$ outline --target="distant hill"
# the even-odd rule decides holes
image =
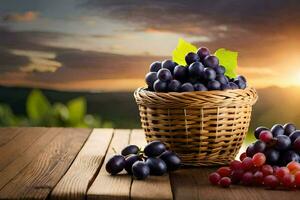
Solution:
[[[71,99],[81,96],[87,98],[88,108],[88,113],[96,114],[102,117],[102,118],[113,122],[116,128],[139,128],[140,126],[138,111],[132,92],[103,92],[99,93],[81,92],[56,91],[52,90],[41,89],[51,102],[66,102]],[[275,123],[284,123],[290,121],[296,123],[300,128],[300,87],[288,88],[268,87],[270,88],[260,89],[258,90],[259,98],[258,102],[254,107],[250,129],[253,129],[260,125],[270,126]],[[8,103],[16,114],[25,114],[25,105],[27,96],[32,89],[28,88],[6,87],[0,86],[0,102]]]

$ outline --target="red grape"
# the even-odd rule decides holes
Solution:
[[[219,181],[220,181],[221,177],[218,173],[214,172],[209,175],[209,179],[210,183],[214,185],[218,185]]]
[[[241,161],[242,161],[247,157],[246,152],[245,152],[241,154],[239,158],[240,160]]]
[[[258,171],[254,173],[253,178],[253,182],[257,185],[261,185],[263,182],[264,177],[262,172],[260,171]]]
[[[222,167],[218,169],[217,172],[221,177],[226,177],[230,176],[231,173],[231,169],[228,167]]]
[[[300,171],[299,171],[295,174],[295,178],[294,182],[297,187],[300,188]]]
[[[300,171],[300,163],[299,163],[295,161],[291,161],[293,162],[288,163],[287,167],[292,175],[293,174],[294,174],[298,171]]]
[[[275,174],[278,179],[281,180],[282,180],[285,175],[289,174],[289,169],[286,167],[280,167],[276,172],[276,174]]]
[[[271,175],[273,174],[273,170],[272,166],[268,165],[263,165],[261,168],[261,170],[264,176]]]
[[[294,187],[294,180],[295,180],[294,176],[290,174],[286,174],[282,179],[281,182],[283,186],[287,188],[290,188]]]
[[[249,170],[253,167],[253,163],[252,158],[248,157],[246,157],[242,162],[242,168],[245,170]]]
[[[264,154],[262,153],[256,153],[252,158],[252,159],[254,166],[258,167],[263,165],[264,163],[265,165],[266,158]]]
[[[251,185],[253,182],[253,174],[251,172],[247,172],[243,174],[242,179],[243,180],[241,180],[244,185]]]
[[[266,130],[262,131],[259,135],[259,139],[262,141],[267,143],[271,141],[273,137],[272,133],[270,132],[271,131]]]
[[[241,169],[237,169],[239,170],[234,170],[231,175],[231,177],[232,183],[236,184],[240,182],[244,173],[245,172]]]
[[[276,188],[279,184],[279,182],[276,176],[272,175],[268,175],[264,177],[264,185],[266,185],[268,187],[272,189]]]
[[[233,171],[234,170],[242,169],[242,162],[237,160],[234,160],[230,162],[230,167]]]
[[[231,179],[228,177],[222,177],[219,183],[221,185],[219,186],[225,187],[229,187],[231,183]]]

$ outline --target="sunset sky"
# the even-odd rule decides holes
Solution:
[[[187,0],[183,1],[175,0],[156,1],[140,0],[37,0],[0,0],[0,85],[40,87],[64,90],[85,90],[130,91],[144,84],[144,76],[151,62],[169,58],[180,37],[198,46],[206,46],[213,51],[222,47],[239,52],[239,65],[238,72],[248,77],[250,83],[256,87],[279,86],[283,87],[300,85],[300,1],[294,0],[253,0],[249,1],[233,0]]]

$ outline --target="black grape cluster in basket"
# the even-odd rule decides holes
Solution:
[[[135,145],[129,145],[122,150],[121,155],[115,155],[109,159],[106,165],[106,171],[112,175],[115,175],[119,173],[124,169],[126,170],[128,174],[132,175],[137,179],[146,179],[150,175],[159,176],[163,175],[169,171],[174,171],[180,168],[181,162],[180,158],[173,152],[166,150],[166,146],[162,142],[158,141],[153,141],[146,145],[143,152],[139,147]]]
[[[211,55],[209,49],[202,47],[198,49],[197,53],[191,52],[186,55],[185,59],[187,66],[179,65],[171,60],[165,60],[162,62],[157,61],[152,63],[150,66],[150,72],[146,74],[145,80],[148,86],[148,90],[158,92],[182,92],[203,91],[218,90],[241,89],[245,89],[247,85],[247,82],[245,77],[241,75],[234,79],[231,79],[225,75],[225,68],[221,65],[219,65],[219,61],[217,57],[213,55]]]

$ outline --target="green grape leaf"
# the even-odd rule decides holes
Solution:
[[[225,75],[231,78],[236,78],[237,74],[236,72],[237,66],[237,62],[238,52],[234,52],[229,50],[223,49],[225,48],[219,48],[215,53],[215,55],[219,60],[220,65],[224,66],[226,70]]]
[[[193,45],[191,43],[187,42],[181,38],[179,38],[177,46],[173,51],[172,54],[172,60],[178,64],[183,66],[187,66],[186,65],[185,57],[187,53],[192,52],[196,52],[197,50],[197,48]]]
[[[69,121],[70,125],[74,126],[81,123],[84,118],[84,117],[86,113],[87,102],[86,102],[85,98],[79,97],[78,98],[71,100],[67,103],[67,107],[69,112]]]

